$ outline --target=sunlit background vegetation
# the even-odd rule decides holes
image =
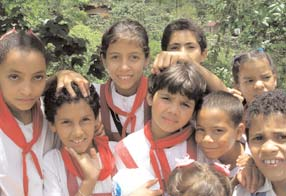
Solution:
[[[204,65],[210,69],[222,79],[228,86],[232,85],[231,65],[234,55],[241,52],[262,47],[272,56],[278,68],[279,78],[279,87],[286,88],[286,9],[285,0],[268,1],[264,0],[242,0],[236,1],[228,0],[105,0],[0,0],[0,33],[2,34],[13,27],[28,29],[33,29],[45,43],[49,52],[50,65],[48,74],[52,74],[58,69],[73,69],[87,76],[90,80],[99,82],[103,80],[98,73],[96,77],[91,74],[97,72],[98,61],[94,60],[97,56],[97,48],[100,44],[101,37],[106,28],[120,19],[129,18],[137,20],[145,26],[148,32],[150,39],[151,56],[153,59],[160,50],[160,40],[164,27],[171,21],[178,18],[192,18],[205,30],[208,40],[208,57]]]

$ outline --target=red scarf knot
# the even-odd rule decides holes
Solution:
[[[163,190],[164,189],[164,185],[163,180],[168,180],[169,175],[171,171],[164,149],[167,148],[172,147],[187,140],[190,136],[192,132],[189,126],[178,132],[174,133],[171,135],[164,138],[159,139],[155,141],[153,139],[151,127],[151,123],[150,121],[145,125],[144,129],[144,133],[146,137],[150,143],[151,147],[150,148],[150,152],[149,152],[151,164],[153,168],[157,178],[159,179],[160,186]],[[160,172],[160,171],[160,167],[162,171],[163,179]],[[157,159],[156,157],[157,154]],[[158,157],[158,162],[157,160]]]
[[[122,132],[122,137],[123,139],[126,135],[126,131],[129,124],[130,122],[131,124],[131,133],[135,131],[136,120],[136,116],[135,114],[138,109],[143,103],[146,97],[147,93],[147,86],[148,80],[147,78],[143,76],[137,89],[136,95],[131,111],[129,112],[124,111],[115,105],[114,105],[111,93],[110,84],[111,86],[111,80],[110,80],[105,84],[105,88],[104,88],[106,100],[107,104],[112,111],[119,115],[125,116],[127,118],[126,119],[123,125]]]

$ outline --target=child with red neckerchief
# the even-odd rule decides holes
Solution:
[[[65,87],[56,93],[56,86],[57,82],[55,79],[45,93],[44,103],[46,116],[52,131],[58,135],[62,143],[62,149],[54,149],[48,152],[44,157],[44,195],[74,195],[78,196],[93,195],[111,195],[111,176],[115,170],[112,152],[112,144],[109,143],[107,136],[95,136],[96,128],[98,123],[99,105],[99,97],[92,85],[89,90],[90,94],[84,98],[77,84],[71,84],[76,96],[72,97]]]

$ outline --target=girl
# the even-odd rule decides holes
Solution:
[[[263,93],[263,92],[270,91],[275,89],[277,84],[277,74],[276,67],[271,58],[263,49],[259,49],[244,53],[243,53],[235,57],[233,62],[232,69],[234,84],[235,88],[241,91],[242,95],[245,99],[245,104],[249,104],[255,97]]]
[[[94,137],[99,111],[99,98],[93,86],[89,87],[90,95],[86,97],[83,96],[78,86],[74,84],[72,86],[76,96],[71,97],[65,88],[56,93],[56,88],[57,80],[53,82],[46,92],[44,100],[45,108],[45,112],[51,128],[53,132],[57,133],[63,145],[62,150],[54,149],[48,152],[44,157],[44,172],[45,176],[44,183],[44,195],[74,195],[79,196],[95,194],[93,195],[111,195],[111,177],[114,167],[113,156],[109,146],[107,136]],[[98,156],[96,152],[98,150]]]
[[[136,21],[130,20],[122,20],[111,26],[104,34],[102,38],[101,51],[100,53],[102,61],[111,79],[106,83],[102,85],[95,85],[100,94],[101,110],[101,117],[106,133],[110,140],[118,141],[123,138],[128,134],[140,129],[143,128],[144,124],[149,118],[149,108],[145,100],[147,92],[147,79],[143,74],[144,67],[149,63],[149,55],[148,36],[146,31],[142,25]]]
[[[199,196],[231,196],[232,192],[231,184],[224,172],[225,168],[217,164],[211,165],[206,164],[195,161],[187,157],[181,162],[177,163],[176,168],[172,171],[168,180],[167,188],[169,196],[188,196],[192,195]]]
[[[42,182],[43,177],[41,167],[42,157],[45,152],[53,147],[56,141],[53,134],[47,131],[47,124],[43,117],[40,107],[39,99],[43,92],[46,84],[46,67],[47,69],[44,47],[42,43],[31,31],[25,32],[18,32],[14,29],[8,32],[0,38],[0,155],[0,195],[42,195]],[[70,78],[65,73],[64,78],[70,80]],[[60,79],[61,83],[64,81]]]

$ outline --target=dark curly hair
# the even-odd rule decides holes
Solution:
[[[78,86],[74,83],[72,83],[72,87],[76,95],[75,97],[71,97],[66,88],[62,88],[59,92],[56,92],[57,83],[56,79],[51,82],[51,83],[49,87],[44,94],[44,102],[45,114],[48,121],[53,124],[55,120],[55,116],[57,113],[58,108],[60,108],[63,104],[77,102],[81,100],[85,100],[92,109],[94,113],[95,117],[97,117],[99,112],[100,105],[99,104],[99,97],[93,85],[91,85],[89,89],[90,93],[90,95],[86,97],[83,96]]]
[[[277,89],[272,91],[266,92],[256,98],[249,106],[246,113],[246,131],[247,137],[249,134],[249,130],[251,126],[252,119],[256,116],[260,115],[260,114],[264,116],[268,116],[272,114],[282,114],[286,117],[286,94],[285,90],[279,89]]]
[[[155,93],[159,90],[166,89],[172,94],[179,93],[184,96],[186,96],[190,99],[195,101],[196,104],[201,99],[204,94],[206,90],[206,81],[194,67],[191,63],[183,62],[179,62],[166,68],[157,74],[153,74],[149,76],[148,87],[148,93],[153,97]]]

